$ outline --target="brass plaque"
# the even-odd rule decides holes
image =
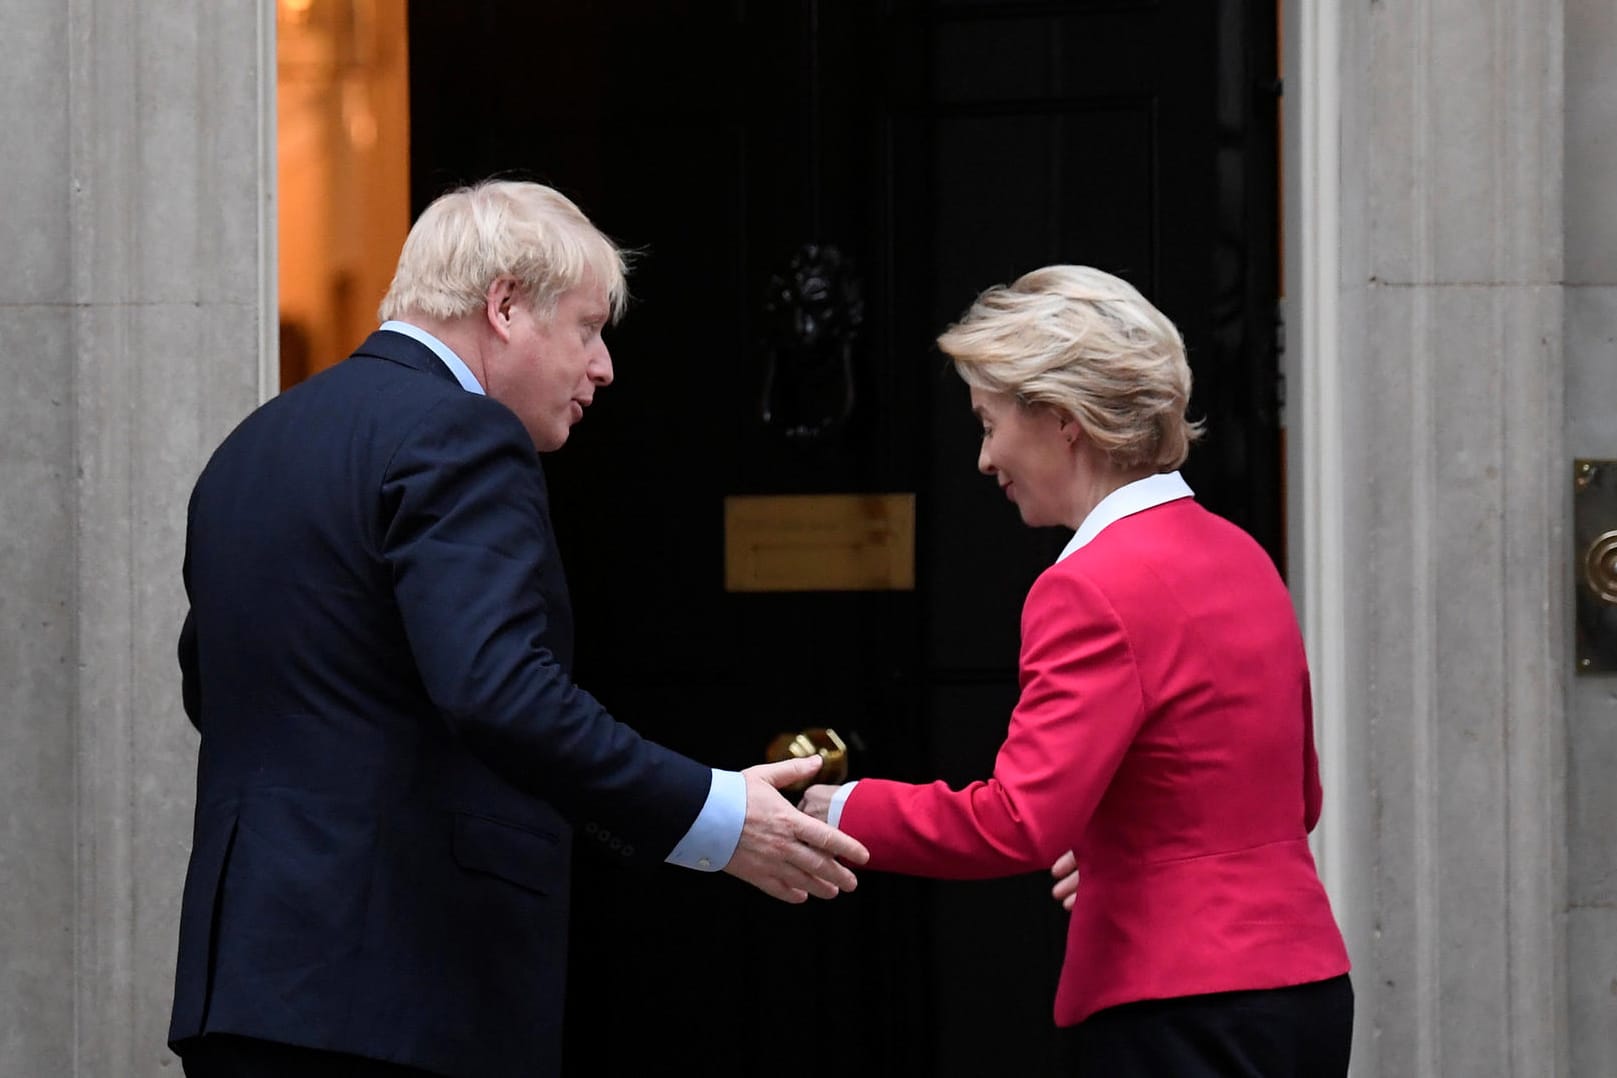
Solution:
[[[726,590],[736,592],[914,590],[914,494],[895,494],[733,496],[725,498]]]

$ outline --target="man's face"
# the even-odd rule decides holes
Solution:
[[[502,303],[494,317],[504,318],[502,340],[484,362],[488,394],[511,409],[520,418],[539,452],[558,450],[567,440],[572,426],[580,420],[598,388],[610,384],[614,375],[610,355],[601,334],[611,314],[605,290],[588,281],[561,295],[550,318],[542,319],[525,299],[514,296]]]

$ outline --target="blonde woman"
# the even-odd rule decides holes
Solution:
[[[984,879],[1056,866],[1056,895],[1071,911],[1067,949],[1054,1007],[1075,1075],[1328,1077],[1346,1073],[1352,1018],[1349,960],[1307,843],[1321,806],[1306,660],[1289,594],[1266,553],[1242,530],[1202,508],[1177,470],[1201,431],[1185,417],[1192,382],[1179,333],[1131,285],[1090,267],[1050,266],[986,292],[938,341],[966,383],[983,431],[978,468],[996,481],[1028,526],[1063,526],[1076,532],[1059,559],[1036,580],[1026,599],[1021,623],[1020,695],[991,776],[961,789],[873,780],[809,789],[802,806],[864,843],[873,869],[947,879]]]

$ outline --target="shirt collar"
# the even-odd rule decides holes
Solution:
[[[1106,496],[1088,514],[1057,560],[1059,562],[1086,545],[1111,524],[1123,518],[1171,501],[1193,496],[1192,490],[1177,471],[1149,476],[1124,485]]]
[[[429,348],[448,368],[465,390],[480,395],[486,395],[484,389],[460,357],[442,341],[432,334],[412,324],[397,320],[389,320],[380,326],[380,330],[396,332],[412,338]]]

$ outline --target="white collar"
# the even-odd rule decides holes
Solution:
[[[1128,483],[1109,494],[1098,503],[1083,520],[1075,534],[1058,557],[1058,562],[1085,546],[1111,524],[1123,518],[1171,501],[1194,495],[1178,471],[1156,474]]]
[[[412,338],[428,347],[446,366],[465,390],[480,395],[486,395],[484,389],[461,358],[446,344],[433,334],[413,324],[399,320],[389,320],[380,326],[380,330],[396,332]]]

